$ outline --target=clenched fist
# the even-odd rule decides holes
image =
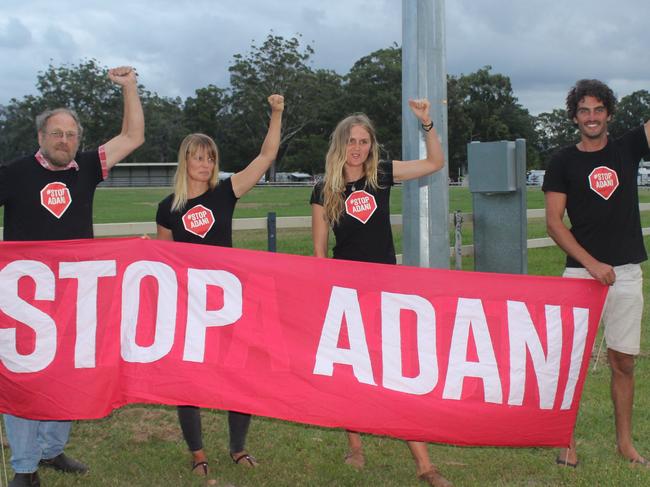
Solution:
[[[282,112],[284,109],[284,98],[282,95],[276,94],[272,94],[267,99],[273,113],[274,112]]]
[[[137,84],[137,77],[135,69],[129,66],[122,66],[110,69],[109,68],[108,75],[110,80],[115,83],[121,86],[125,86],[128,84]]]

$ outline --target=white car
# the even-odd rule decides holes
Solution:
[[[527,173],[527,185],[537,186],[541,186],[543,183],[546,170],[532,170]]]

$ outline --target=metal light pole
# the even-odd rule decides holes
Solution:
[[[447,141],[447,107],[444,0],[402,0],[402,156],[404,160],[420,159],[425,157],[425,147],[418,121],[412,114],[407,103],[409,98],[428,98],[432,107],[432,120],[441,139],[446,161],[448,152]],[[403,264],[421,267],[449,268],[448,203],[448,163],[444,168],[433,175],[405,183],[403,193]]]

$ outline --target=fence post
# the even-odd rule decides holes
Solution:
[[[276,252],[276,212],[268,212],[267,215],[267,246],[269,252]]]
[[[454,213],[455,237],[455,242],[454,246],[455,252],[455,270],[462,270],[462,234],[461,229],[463,221],[463,217],[460,210],[456,210]]]

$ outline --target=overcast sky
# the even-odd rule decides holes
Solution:
[[[163,96],[191,96],[196,89],[212,83],[222,87],[228,86],[228,68],[235,53],[247,53],[252,42],[260,44],[270,31],[288,38],[301,33],[303,41],[314,47],[313,65],[345,74],[357,59],[373,51],[401,42],[401,0],[325,0],[321,1],[277,0],[106,0],[0,0],[0,105],[34,92],[37,73],[47,69],[48,64],[78,63],[84,59],[95,58],[104,66],[128,64],[136,66],[145,87]],[[450,74],[470,73],[490,64],[494,71],[509,76],[519,102],[533,114],[561,107],[566,92],[577,78],[594,77],[607,81],[619,97],[640,89],[650,90],[650,38],[648,28],[650,17],[650,0],[446,0],[447,69]]]

